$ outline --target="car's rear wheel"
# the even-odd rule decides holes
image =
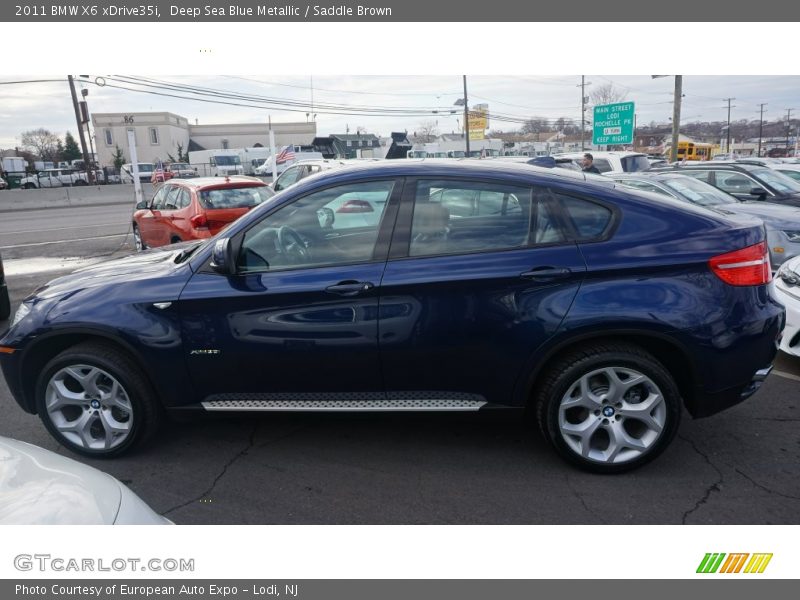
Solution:
[[[84,186],[88,185],[87,181],[86,181],[82,179],[79,179],[75,181],[73,185],[76,186]]]
[[[36,185],[33,183],[30,182],[23,185],[24,189],[36,189]]]
[[[135,247],[138,252],[144,251],[147,247],[142,238],[141,233],[137,225],[133,224],[132,229]]]
[[[7,287],[3,286],[4,287],[0,287],[0,321],[8,319],[10,315],[11,311],[10,299],[8,292]]]
[[[617,473],[636,468],[654,459],[668,446],[677,431],[681,413],[680,393],[672,376],[652,355],[635,345],[622,343],[597,344],[566,355],[552,366],[536,393],[537,415],[542,432],[562,457],[585,470],[601,473]]]
[[[37,382],[36,393],[37,412],[46,427],[59,443],[79,454],[95,457],[110,457],[122,454],[136,444],[142,443],[154,435],[160,421],[160,410],[149,382],[139,367],[124,353],[109,344],[98,342],[87,342],[65,350],[47,364]]]

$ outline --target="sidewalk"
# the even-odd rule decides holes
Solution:
[[[98,206],[130,203],[133,207],[134,199],[134,188],[132,184],[112,184],[100,186],[85,186],[27,190],[23,189],[5,190],[0,191],[0,213],[13,211],[36,210],[74,206]],[[152,195],[152,184],[142,184],[144,198],[149,199]]]

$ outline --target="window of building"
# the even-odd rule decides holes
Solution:
[[[113,135],[113,131],[109,128],[105,128],[104,131],[105,142],[107,146],[113,146],[114,144]]]
[[[157,145],[159,144],[159,140],[158,129],[154,127],[150,127],[152,128],[149,128],[149,136],[151,145]]]
[[[225,139],[222,139],[221,141],[222,149],[229,149],[229,140]]]

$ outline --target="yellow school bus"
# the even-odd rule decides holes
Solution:
[[[682,141],[678,143],[677,152],[677,160],[680,161],[684,160],[691,161],[706,161],[712,159],[712,150],[714,146],[709,143],[699,143]]]

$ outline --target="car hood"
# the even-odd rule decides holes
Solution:
[[[766,202],[754,201],[729,205],[725,207],[739,213],[744,213],[756,216],[769,223],[778,226],[794,226],[800,228],[800,208],[792,206],[785,206]]]
[[[184,251],[200,244],[199,240],[152,249],[126,257],[112,260],[81,268],[68,275],[55,279],[36,291],[36,295],[43,297],[51,297],[68,293],[76,290],[122,282],[133,282],[167,276],[181,269],[189,269],[188,262],[176,263],[176,258]]]
[[[22,442],[0,437],[0,524],[110,524],[115,522],[120,507],[122,496],[121,485],[112,477],[96,469],[41,448]]]

